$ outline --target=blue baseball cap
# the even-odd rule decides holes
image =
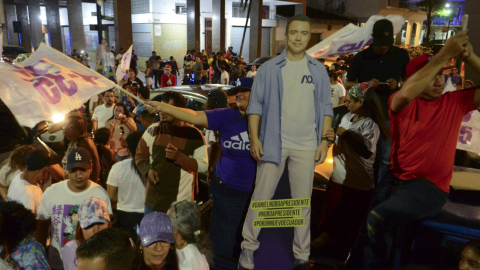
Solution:
[[[173,231],[173,227],[172,222],[170,218],[166,213],[154,212],[145,215],[141,222],[137,232],[140,238],[142,246],[146,247],[153,243],[161,241],[170,243],[174,243]]]
[[[89,151],[84,148],[79,147],[77,148],[72,150],[69,154],[67,158],[67,170],[70,170],[74,168],[82,168],[86,170],[88,170],[92,168],[91,163],[91,157]]]
[[[236,95],[239,92],[250,92],[253,85],[253,78],[244,77],[240,77],[242,78],[238,78],[235,82],[234,81],[235,87],[228,90],[227,94],[230,96]]]

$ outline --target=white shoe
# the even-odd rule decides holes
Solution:
[[[254,256],[253,258],[254,251],[249,249],[242,249],[239,260],[239,265],[246,269],[254,269]]]
[[[310,264],[308,260],[304,260],[296,258],[294,262],[295,269],[300,269],[304,270],[311,269]]]

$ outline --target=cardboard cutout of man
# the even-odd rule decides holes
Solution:
[[[311,34],[311,21],[307,16],[298,14],[290,19],[287,25],[285,37],[287,42],[287,49],[279,56],[263,64],[257,73],[251,93],[249,106],[247,111],[250,133],[251,149],[251,155],[258,161],[257,165],[256,186],[251,201],[270,200],[273,196],[288,159],[289,178],[292,198],[311,198],[315,164],[322,163],[326,157],[329,143],[327,138],[322,136],[331,126],[333,113],[331,101],[331,88],[328,76],[323,65],[305,53]],[[250,208],[244,224],[243,231],[242,253],[239,262],[241,266],[247,269],[254,269],[253,253],[260,245],[257,239],[261,228],[253,228],[253,223],[257,216],[258,211]],[[302,265],[308,262],[310,251],[310,207],[303,207],[301,218],[305,219],[305,227],[295,227],[294,232],[293,252],[295,257],[295,265]]]

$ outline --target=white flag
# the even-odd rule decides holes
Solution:
[[[460,129],[459,135],[457,143],[457,149],[478,153],[480,153],[480,111],[474,110],[464,116]]]
[[[124,78],[126,79],[128,74],[128,71],[130,67],[131,58],[132,54],[133,45],[131,45],[128,51],[123,55],[120,63],[118,69],[117,67],[116,76],[117,82]]]
[[[364,26],[360,27],[350,24],[339,30],[331,36],[327,38],[311,48],[307,50],[307,54],[315,58],[324,57],[324,58],[338,56],[361,50],[365,46],[369,45],[373,42],[372,33],[375,22],[382,19],[387,19],[392,22],[394,29],[394,34],[399,32],[405,21],[403,17],[399,15],[389,15],[386,17],[379,15],[375,15],[370,17]]]
[[[72,110],[80,108],[91,97],[116,86],[113,82],[58,51],[42,43],[36,51],[26,60],[20,64],[12,65],[0,62],[0,97],[8,107],[21,125],[32,127],[42,120],[52,120],[55,114],[65,115]]]

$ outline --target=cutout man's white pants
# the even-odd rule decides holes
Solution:
[[[282,156],[281,163],[266,162],[262,161],[257,163],[257,168],[255,188],[251,201],[260,201],[272,199],[284,170],[286,162],[288,161],[289,180],[292,198],[311,198],[314,173],[315,166],[314,162],[316,150],[308,151],[294,150],[282,148]],[[302,207],[302,216],[305,220],[305,227],[294,227],[293,252],[296,259],[308,260],[310,252],[310,225],[311,207]],[[257,216],[258,210],[251,209],[250,206],[246,217],[242,232],[244,239],[242,243],[242,249],[246,248],[252,250],[258,249],[260,243],[257,239],[260,232],[260,228],[253,228],[253,223]]]

